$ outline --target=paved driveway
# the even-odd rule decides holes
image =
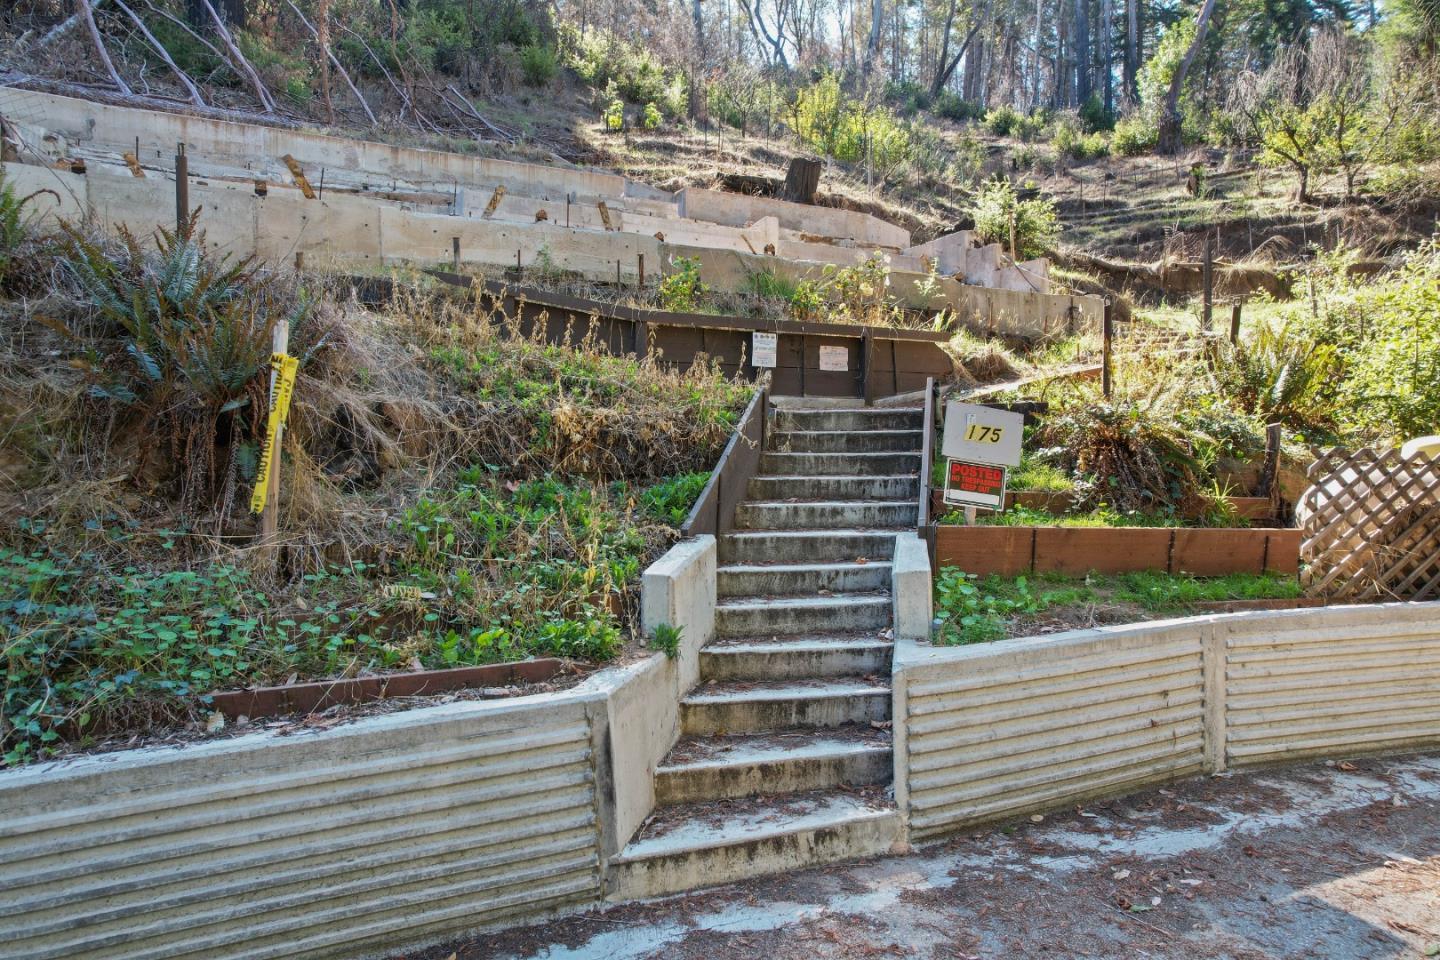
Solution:
[[[912,957],[939,960],[974,958],[1321,958],[1440,958],[1440,755],[1308,765],[1279,771],[1209,778],[956,837],[905,856],[820,868],[647,904],[623,905],[529,927],[511,928],[406,958],[543,958],[547,960],[721,960]]]

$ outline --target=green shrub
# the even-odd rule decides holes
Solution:
[[[1020,201],[1008,180],[996,179],[983,185],[974,202],[973,212],[977,237],[984,243],[999,243],[1009,249],[1013,221],[1017,247],[1016,260],[1027,260],[1044,254],[1058,240],[1060,225],[1054,202],[1044,197]]]
[[[664,309],[679,312],[692,312],[698,307],[703,297],[708,294],[710,288],[701,281],[699,258],[678,257],[672,261],[673,270],[661,280],[659,292]]]
[[[613,132],[617,132],[623,129],[625,120],[623,102],[617,98],[609,101],[602,112],[602,121],[606,129]]]
[[[1086,132],[1092,133],[1113,128],[1115,123],[1114,115],[1105,109],[1099,94],[1092,94],[1078,110],[1078,115],[1084,126]]]
[[[558,62],[553,48],[538,44],[531,44],[521,48],[520,55],[521,70],[525,84],[534,87],[544,87],[551,83],[558,72]]]
[[[809,279],[805,279],[796,283],[793,291],[788,299],[788,308],[793,318],[800,321],[814,321],[823,318],[827,305],[823,290],[819,282]]]
[[[231,501],[238,474],[235,458],[262,438],[268,405],[268,379],[274,326],[283,316],[291,326],[292,344],[303,343],[313,301],[286,283],[259,274],[249,259],[237,261],[211,254],[192,220],[184,236],[162,230],[153,249],[122,227],[118,249],[65,224],[64,264],[90,302],[103,329],[99,346],[92,336],[57,323],[51,325],[86,349],[75,363],[86,371],[91,395],[133,417],[143,468],[168,449],[183,472],[177,479],[182,506],[191,510]]]
[[[1137,112],[1122,118],[1116,123],[1109,148],[1116,154],[1122,156],[1136,156],[1148,153],[1154,149],[1158,141],[1158,126],[1144,115]]]
[[[868,163],[882,179],[907,160],[912,144],[911,133],[890,110],[882,107],[867,107],[863,102],[849,98],[841,88],[838,77],[827,73],[810,86],[801,90],[791,108],[791,127],[801,140],[828,156],[847,163]]]
[[[990,109],[984,116],[984,127],[991,133],[998,136],[1009,136],[1013,134],[1022,119],[1022,115],[1012,106],[1006,104]]]
[[[968,101],[950,91],[943,91],[934,102],[932,109],[938,116],[958,122],[980,120],[985,114],[974,101]]]
[[[663,122],[662,114],[654,102],[650,102],[645,105],[641,120],[641,124],[644,129],[651,130],[658,128]]]

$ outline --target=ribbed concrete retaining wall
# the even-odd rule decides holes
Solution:
[[[699,649],[713,636],[715,541],[703,537],[680,544],[646,574],[647,613],[685,629],[677,658],[656,655],[598,674],[566,693],[423,708],[285,736],[262,732],[180,748],[153,748],[39,764],[0,774],[0,959],[8,960],[243,960],[357,958],[422,945],[503,921],[517,922],[601,899],[605,866],[654,808],[654,769],[679,736],[678,702],[698,676]]]
[[[980,823],[1118,794],[1201,772],[1332,755],[1352,755],[1440,746],[1440,603],[1384,605],[1238,614],[1086,631],[949,649],[903,641],[897,645],[894,676],[897,791],[913,837],[922,838]]]
[[[361,956],[395,945],[437,939],[456,931],[596,899],[600,895],[602,791],[597,790],[595,738],[606,723],[603,698],[579,692],[500,703],[457,704],[368,719],[327,731],[280,736],[257,734],[180,749],[148,749],[39,765],[0,775],[0,957],[30,960],[69,958],[296,958]]]

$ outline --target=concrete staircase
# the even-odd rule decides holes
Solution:
[[[892,647],[891,561],[897,532],[915,527],[918,506],[922,411],[915,409],[814,409],[785,407],[772,412],[767,447],[735,518],[735,531],[720,537],[715,639],[701,651],[701,682],[681,703],[682,738],[655,772],[657,810],[612,863],[608,894],[615,900],[655,896],[818,863],[887,852],[900,835],[900,823],[887,787],[892,779],[890,666]]]

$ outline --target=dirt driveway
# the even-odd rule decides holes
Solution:
[[[1310,765],[1279,771],[1208,778],[961,836],[904,856],[815,869],[647,904],[630,904],[485,935],[405,958],[534,958],[546,960],[722,960],[909,957],[937,960],[976,958],[1255,958],[1440,958],[1440,755]]]

